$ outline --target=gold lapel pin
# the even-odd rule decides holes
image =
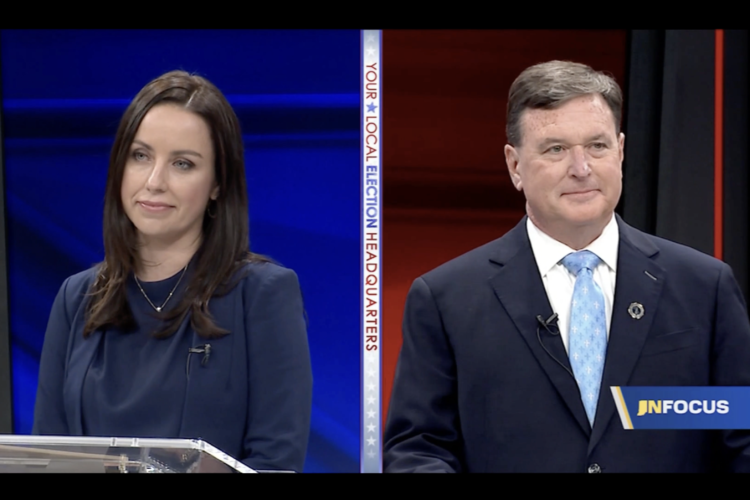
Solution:
[[[643,317],[644,313],[644,308],[642,304],[636,302],[632,302],[628,308],[628,312],[633,319],[639,319]]]

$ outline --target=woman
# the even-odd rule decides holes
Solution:
[[[111,154],[106,189],[103,226],[105,258],[100,265],[66,279],[54,302],[42,351],[34,428],[34,434],[180,438],[201,438],[256,470],[302,470],[308,440],[311,409],[312,378],[302,299],[296,274],[249,251],[247,201],[242,137],[237,117],[220,91],[204,78],[177,71],[165,74],[145,86],[133,100],[122,118]]]

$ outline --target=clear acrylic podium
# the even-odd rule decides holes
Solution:
[[[257,472],[202,440],[178,439],[106,438],[96,437],[42,436],[0,435],[0,473],[234,473],[253,473]]]

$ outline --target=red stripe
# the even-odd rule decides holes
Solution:
[[[715,37],[715,96],[714,145],[715,149],[714,154],[714,251],[716,259],[723,259],[723,84],[724,62],[724,30],[716,30]]]

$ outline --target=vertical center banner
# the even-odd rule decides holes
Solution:
[[[361,85],[361,198],[362,202],[361,219],[362,306],[361,419],[361,473],[382,473],[381,416],[381,282],[381,208],[382,204],[381,133],[381,41],[382,33],[378,30],[364,30],[361,35],[361,58],[362,62]]]

